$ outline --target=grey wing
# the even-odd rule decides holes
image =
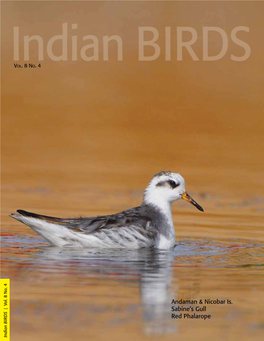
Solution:
[[[145,234],[149,237],[154,238],[156,232],[156,228],[152,225],[151,220],[147,212],[143,210],[141,206],[123,211],[122,212],[110,215],[91,217],[69,218],[58,218],[49,216],[41,215],[26,211],[22,210],[17,210],[17,212],[25,216],[31,217],[47,221],[48,222],[62,225],[72,230],[86,234],[92,234],[103,231],[115,229],[115,230],[125,228],[135,229],[139,231],[143,234]]]
[[[101,241],[123,247],[133,248],[152,247],[154,246],[157,235],[157,229],[153,225],[149,216],[140,206],[132,209],[119,213],[108,216],[100,216],[88,221],[82,221],[78,227],[78,231],[98,237]]]
[[[92,234],[100,232],[104,232],[109,231],[114,229],[116,231],[126,228],[130,229],[134,229],[141,232],[140,233],[148,235],[149,237],[155,234],[156,230],[152,224],[149,216],[142,213],[141,207],[136,207],[131,209],[115,214],[104,216],[100,216],[88,218],[82,218],[70,221],[66,226],[71,229],[87,234]]]

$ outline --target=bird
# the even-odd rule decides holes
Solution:
[[[185,191],[185,179],[178,173],[174,173],[170,171],[161,171],[153,177],[144,191],[143,200],[141,205],[115,214],[91,217],[63,218],[52,217],[29,212],[20,209],[15,213],[10,214],[11,217],[27,225],[34,231],[43,237],[51,246],[64,247],[107,248],[120,248],[131,249],[152,248],[164,250],[168,250],[174,247],[176,242],[175,230],[172,215],[171,206],[173,202],[182,199],[192,204],[200,211],[204,211],[202,207]]]

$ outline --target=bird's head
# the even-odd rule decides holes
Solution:
[[[169,171],[163,171],[158,173],[153,177],[145,191],[144,196],[144,203],[154,204],[158,206],[162,206],[166,202],[171,203],[177,200],[182,199],[190,203],[195,206],[198,210],[203,211],[203,208],[186,192],[185,187],[185,180],[181,175],[177,173],[173,173]]]

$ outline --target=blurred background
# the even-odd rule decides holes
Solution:
[[[263,61],[263,2],[134,2],[130,1],[120,2],[59,2],[51,1],[29,2],[2,2],[2,227],[6,234],[35,235],[29,228],[11,220],[7,215],[19,208],[39,213],[58,216],[99,215],[123,210],[141,203],[143,191],[153,175],[162,170],[178,172],[186,179],[186,189],[205,209],[204,216],[183,202],[173,205],[177,241],[181,241],[185,236],[219,238],[246,238],[263,243],[264,182],[263,141],[264,118],[263,113],[264,66]],[[13,27],[20,27],[20,63],[24,64],[23,57],[23,36],[41,35],[45,47],[52,36],[62,33],[62,23],[68,23],[68,61],[55,62],[49,59],[45,50],[40,69],[14,68],[13,53]],[[202,29],[205,25],[221,27],[228,35],[228,51],[222,59],[214,62],[202,61]],[[161,54],[157,60],[149,62],[138,61],[138,29],[141,25],[158,28]],[[81,38],[89,33],[99,38],[99,61],[85,62],[78,53],[78,61],[71,61],[71,36],[78,35],[78,52],[86,44]],[[183,61],[177,61],[177,29],[181,26],[193,27],[198,32],[198,40],[192,47],[200,60],[195,62],[184,48]],[[20,276],[20,263],[13,267],[9,259],[4,268],[5,274],[13,276],[13,296],[17,305],[21,304],[28,277]],[[251,31],[238,33],[238,37],[250,45],[251,54],[247,61],[237,62],[231,61],[231,55],[242,56],[245,51],[230,39],[231,30],[237,26],[247,26]],[[102,37],[106,35],[119,35],[123,41],[123,61],[117,61],[116,44],[110,43],[109,61],[103,61]],[[209,37],[209,54],[219,54],[222,44],[219,34],[212,33]],[[171,61],[165,61],[165,27],[171,27]],[[30,42],[30,62],[38,65],[37,42]],[[35,340],[36,334],[26,332],[19,323],[18,312],[14,323],[27,340]],[[29,307],[28,317],[35,320],[35,332],[44,336],[40,321],[34,318]],[[43,300],[43,295],[32,290],[29,302]],[[102,340],[105,336],[96,326],[92,334]],[[66,326],[64,340],[73,335]],[[145,338],[131,327],[131,335]],[[54,51],[59,55],[62,48],[54,43]],[[215,335],[216,328],[208,328],[208,335]],[[260,294],[256,292],[250,300],[257,300]],[[78,23],[78,28],[73,31],[70,25]],[[240,337],[251,335],[242,330]],[[47,334],[60,339],[61,334]],[[146,53],[151,54],[153,50],[146,47]],[[246,273],[244,280],[253,275]],[[239,298],[241,293],[232,293]],[[187,33],[184,39],[190,40]],[[13,252],[11,245],[8,254]]]
[[[44,187],[72,185],[76,183],[124,186],[144,188],[154,173],[167,169],[181,173],[195,190],[221,190],[227,194],[232,192],[256,194],[263,190],[263,55],[264,49],[261,41],[262,3],[239,3],[239,11],[236,3],[145,2],[141,3],[127,2],[64,2],[42,2],[35,3],[17,2],[3,3],[2,30],[2,133],[3,187],[7,183],[14,184],[25,180]],[[81,38],[91,33],[99,38],[99,62],[85,62],[78,55],[78,62],[52,62],[45,53],[41,69],[15,69],[13,63],[13,27],[20,26],[20,56],[23,56],[22,36],[41,35],[45,46],[51,37],[62,32],[62,23],[69,23],[69,60],[71,56],[71,35],[77,35],[79,40],[78,50],[86,44]],[[215,62],[202,62],[202,26],[215,26],[223,28],[229,36],[228,50],[224,58]],[[138,26],[151,26],[157,28],[160,34],[161,56],[154,62],[138,62]],[[193,47],[200,61],[194,62],[184,48],[183,61],[177,61],[176,30],[180,26],[191,26],[198,32],[198,40]],[[243,62],[231,61],[231,54],[242,56],[245,51],[231,41],[230,36],[232,28],[243,25],[249,27],[251,32],[241,32],[238,37],[248,43],[252,50],[250,58]],[[123,40],[123,62],[117,61],[115,42],[110,45],[109,62],[102,61],[102,35],[120,35]],[[165,62],[164,53],[164,26],[171,26],[172,48],[172,60]],[[216,54],[220,51],[222,43],[219,34],[212,34],[209,43],[209,53]],[[30,62],[37,63],[37,43],[31,42]],[[78,23],[78,30],[70,30],[70,24]],[[60,43],[57,48],[60,55]],[[146,53],[152,53],[151,47]],[[186,41],[191,38],[186,34]]]

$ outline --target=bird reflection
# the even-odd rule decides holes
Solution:
[[[39,253],[37,259],[43,263],[49,264],[49,268],[58,269],[58,267],[65,271],[65,269],[74,266],[74,273],[80,276],[105,277],[115,277],[119,280],[121,279],[138,280],[140,287],[140,292],[142,308],[142,319],[144,332],[148,335],[161,335],[173,332],[175,333],[177,325],[171,318],[171,302],[172,298],[176,298],[175,287],[173,294],[170,289],[170,284],[172,280],[172,265],[176,254],[172,251],[164,251],[151,249],[131,250],[96,250],[79,250],[68,248],[45,247]]]
[[[171,319],[171,305],[170,305],[172,298],[175,298],[175,293],[173,294],[170,289],[170,284],[172,280],[172,265],[175,257],[172,252],[163,251],[154,251],[149,256],[146,267],[146,271],[141,273],[141,300],[143,308],[143,312],[144,330],[147,335],[160,335],[172,332],[176,332],[176,324]]]

